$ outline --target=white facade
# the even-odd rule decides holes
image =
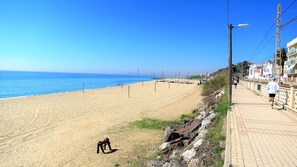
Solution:
[[[285,63],[284,70],[285,72],[284,77],[289,79],[291,81],[296,81],[297,72],[296,68],[297,52],[297,37],[291,41],[287,43],[288,52],[287,53],[288,60]]]
[[[269,79],[272,75],[273,63],[269,61],[268,62],[261,64],[251,64],[249,68],[249,74],[248,78],[251,79]]]

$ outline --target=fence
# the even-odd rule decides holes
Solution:
[[[278,94],[277,92],[275,99],[277,103],[282,105],[287,109],[293,111],[297,113],[297,86],[291,85],[287,85],[284,84],[280,85],[280,90]],[[241,80],[240,80],[240,83],[244,86],[253,91],[265,97],[268,97],[268,93],[267,86],[268,82],[262,81]]]

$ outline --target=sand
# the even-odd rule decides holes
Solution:
[[[129,123],[144,118],[155,118],[165,120],[176,120],[182,114],[189,113],[198,106],[201,101],[200,88],[197,84],[170,84],[158,82],[155,90],[155,81],[149,82],[130,84],[130,97],[128,97],[128,86],[89,90],[75,92],[44,95],[20,98],[4,99],[0,100],[0,162],[1,166],[100,166],[104,167],[115,166],[135,166],[134,162],[138,160],[147,158],[159,150],[157,148],[161,142],[164,131],[156,130],[139,129],[128,126]],[[105,137],[109,137],[111,141],[111,145],[115,152],[108,154],[97,154],[97,142],[104,139]]]

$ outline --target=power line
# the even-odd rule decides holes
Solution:
[[[286,10],[279,16],[282,17],[288,10],[297,0],[295,0],[289,5],[290,6],[286,8]]]
[[[255,55],[257,55],[269,44],[272,40],[273,38],[274,40],[274,36],[272,36],[265,44]],[[250,61],[252,60],[251,58]]]
[[[274,58],[274,54],[273,54],[271,55],[270,55],[261,60],[261,62],[265,62],[271,59],[272,58]]]
[[[288,24],[292,23],[292,22],[297,20],[297,16],[288,22],[282,25],[283,26],[282,29],[284,29]]]
[[[274,22],[266,33],[262,40],[261,41],[253,52],[252,54],[248,59],[250,60],[254,58],[254,56],[258,55],[256,54],[255,54],[258,50],[268,35],[272,29],[275,24]]]
[[[258,50],[270,32],[275,24],[274,22],[270,27],[268,31],[266,33],[261,41],[253,52],[251,56],[250,56],[248,60],[250,60],[250,61],[264,49],[268,44],[269,43],[270,43],[274,36],[271,38],[269,40],[260,50]],[[297,0],[294,0],[285,10],[277,19],[285,14],[288,10]],[[287,23],[283,25],[281,26],[283,26],[282,29],[283,29],[290,23],[297,20],[297,15],[296,17]]]

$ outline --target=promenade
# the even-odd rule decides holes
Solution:
[[[258,166],[265,167],[297,167],[297,117],[296,115],[283,110],[281,106],[276,106],[272,109],[268,100],[268,98],[255,94],[255,93],[239,84],[235,90],[233,86],[233,100],[232,98],[233,105],[227,116],[227,137],[225,157],[225,166],[249,166],[254,167]]]

